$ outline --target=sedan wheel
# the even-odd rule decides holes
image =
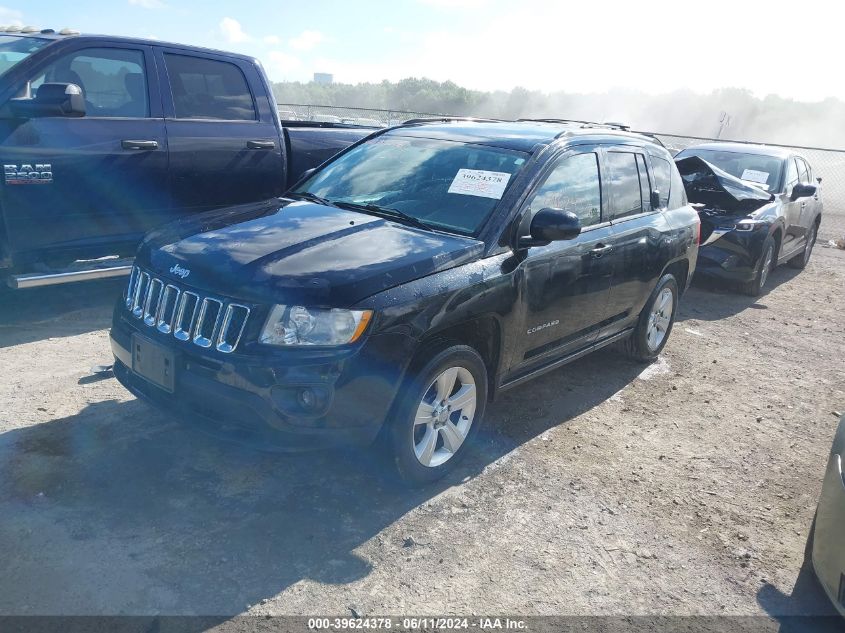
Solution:
[[[477,401],[477,387],[472,375],[467,369],[460,367],[451,367],[442,372],[430,385],[418,406],[413,431],[414,452],[421,465],[428,467],[437,467],[451,459],[459,449],[468,435],[475,416]]]

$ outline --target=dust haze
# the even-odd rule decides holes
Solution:
[[[582,94],[562,92],[547,93],[517,88],[510,91],[485,92],[466,89],[451,82],[438,82],[426,79],[409,78],[396,82],[321,85],[313,83],[287,82],[274,84],[274,90],[279,102],[393,109],[432,113],[499,118],[544,117],[623,122],[638,130],[683,135],[838,149],[845,149],[845,102],[832,98],[817,102],[802,102],[773,95],[760,99],[746,89],[721,89],[705,95],[686,90],[654,95],[628,89],[612,89],[605,93]]]

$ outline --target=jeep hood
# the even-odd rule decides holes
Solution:
[[[676,165],[682,177],[689,202],[703,204],[708,209],[722,211],[729,214],[747,214],[765,205],[774,200],[774,195],[731,175],[696,155],[676,159]]]
[[[319,307],[348,307],[380,291],[477,259],[483,251],[483,243],[478,240],[418,229],[376,216],[303,201],[275,199],[262,203],[235,207],[202,214],[167,225],[148,234],[138,253],[138,262],[166,279],[213,293],[259,303],[293,303]]]

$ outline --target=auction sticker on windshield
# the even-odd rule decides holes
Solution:
[[[745,169],[742,174],[741,179],[744,180],[754,182],[759,184],[763,184],[767,183],[770,173],[751,169]]]
[[[448,193],[477,196],[498,199],[502,197],[510,177],[509,173],[482,170],[466,169],[459,169],[449,188]]]

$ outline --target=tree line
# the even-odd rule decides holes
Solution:
[[[507,119],[526,118],[560,118],[608,122],[623,122],[638,130],[684,135],[799,145],[845,149],[845,102],[832,98],[817,102],[803,102],[772,95],[759,99],[748,90],[732,88],[701,94],[683,90],[662,94],[649,94],[627,89],[612,89],[605,93],[586,94],[562,92],[545,93],[517,87],[512,90],[488,92],[468,89],[449,81],[439,82],[428,79],[409,78],[394,82],[346,84],[341,83],[285,82],[272,84],[278,102],[386,109]]]

